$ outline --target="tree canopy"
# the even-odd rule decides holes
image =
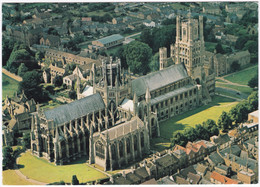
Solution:
[[[35,70],[27,72],[26,72],[23,77],[23,82],[22,80],[19,84],[19,91],[22,92],[22,90],[23,90],[28,99],[34,98],[35,101],[42,101],[40,100],[44,99],[44,93],[42,92],[42,88],[40,85],[41,81],[40,74]]]
[[[149,65],[151,58],[152,54],[152,50],[147,44],[137,41],[135,41],[128,44],[123,47],[123,54],[125,60],[127,64],[130,68],[133,73],[142,73],[147,74],[145,73],[149,72]]]
[[[5,148],[4,146],[2,150],[3,158],[3,163],[2,161],[3,167],[4,169],[13,168],[13,167],[15,160],[14,156],[13,155],[13,149],[9,146],[5,146]]]
[[[248,85],[249,87],[253,88],[258,87],[258,72],[253,78],[249,80]]]
[[[230,128],[232,124],[232,121],[229,115],[228,115],[224,110],[218,120],[218,127],[223,130],[226,130]]]

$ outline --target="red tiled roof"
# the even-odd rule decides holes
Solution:
[[[213,171],[211,175],[211,179],[212,178],[222,183],[223,184],[238,184],[238,182],[222,175],[214,171]]]

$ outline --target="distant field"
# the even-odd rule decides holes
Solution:
[[[157,150],[161,150],[166,148],[170,146],[170,139],[171,139],[174,132],[180,130],[184,130],[184,128],[189,127],[195,127],[196,124],[199,124],[207,120],[207,119],[211,119],[217,121],[219,117],[223,111],[228,111],[238,102],[236,102],[232,99],[227,98],[219,96],[215,96],[212,102],[207,105],[203,106],[202,106],[191,111],[186,112],[183,114],[174,117],[160,123],[160,129],[161,137],[159,138],[153,139],[151,143],[151,147]]]
[[[232,74],[232,75],[225,76],[224,79],[225,79],[232,82],[244,85],[247,85],[249,80],[255,76],[257,74],[258,70],[258,65],[251,67]]]
[[[236,90],[240,92],[244,93],[248,95],[250,95],[253,90],[253,89],[249,87],[239,86],[227,84],[216,83],[216,87],[224,87]]]
[[[56,166],[52,163],[49,163],[48,161],[41,158],[38,158],[32,155],[28,152],[25,152],[27,153],[21,155],[19,162],[19,165],[24,166],[20,170],[23,174],[35,180],[48,183],[57,182],[61,181],[62,180],[65,182],[71,182],[73,174],[74,175],[76,175],[80,183],[83,182],[91,181],[99,179],[107,178],[107,176],[100,172],[90,167],[89,167],[85,164],[86,160],[84,159],[83,158],[73,162],[69,165]]]
[[[19,82],[9,77],[2,73],[2,100],[6,98],[6,94],[7,95],[10,97],[12,97],[14,94],[18,89]]]

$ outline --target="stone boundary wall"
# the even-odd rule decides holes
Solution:
[[[13,79],[19,82],[21,82],[23,80],[22,77],[19,76],[14,74],[15,73],[12,73],[7,70],[3,68],[2,69],[2,73],[3,73]]]

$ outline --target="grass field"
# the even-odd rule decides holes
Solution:
[[[247,85],[249,80],[254,77],[257,73],[258,69],[258,65],[251,67],[247,69],[232,74],[224,77],[224,79],[225,79],[232,82],[244,85]]]
[[[2,73],[2,100],[6,98],[6,94],[7,95],[10,97],[12,97],[14,94],[18,89],[19,82],[13,79]]]
[[[2,172],[2,179],[3,185],[34,185],[34,184],[22,178],[16,174],[15,170],[6,170]]]
[[[19,165],[22,166],[20,170],[24,175],[35,180],[48,183],[57,182],[62,180],[65,182],[71,182],[73,174],[74,175],[76,175],[80,183],[83,182],[91,181],[99,179],[107,178],[107,176],[100,172],[86,165],[86,159],[83,159],[83,158],[73,162],[69,165],[56,166],[52,163],[50,163],[46,160],[39,158],[36,157],[32,155],[28,152],[24,153],[26,154],[22,154],[19,160]]]
[[[232,99],[227,98],[219,96],[215,96],[212,102],[207,105],[203,106],[202,106],[191,111],[185,112],[185,113],[169,119],[160,123],[160,131],[161,137],[159,138],[153,139],[151,143],[151,147],[159,151],[169,147],[170,145],[170,139],[175,131],[182,130],[187,127],[195,127],[196,124],[199,124],[207,120],[207,119],[211,119],[217,121],[219,117],[223,111],[228,111],[238,102],[236,102]]]

